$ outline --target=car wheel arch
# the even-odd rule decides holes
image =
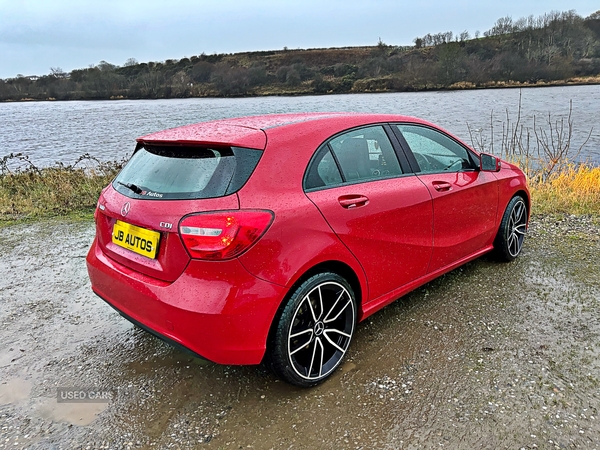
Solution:
[[[506,262],[513,261],[520,254],[529,219],[530,212],[529,199],[526,193],[521,193],[517,192],[511,197],[502,214],[496,235],[494,241],[494,252],[499,260]],[[525,210],[525,217],[521,218],[523,214],[518,212],[517,207],[521,202]]]
[[[531,207],[531,201],[528,194],[523,190],[520,190],[515,193],[515,196],[521,196],[523,199],[527,208],[528,214],[530,213]]]
[[[298,287],[302,285],[305,281],[318,274],[328,272],[334,273],[344,278],[350,285],[355,295],[357,311],[357,322],[361,322],[363,315],[363,310],[362,306],[365,293],[361,281],[355,271],[347,264],[343,262],[335,260],[327,260],[319,263],[311,267],[296,278],[290,286],[285,297],[281,301],[277,310],[272,320],[267,339],[267,343],[271,342],[272,336],[276,329],[280,317],[286,305],[288,300]]]
[[[351,266],[344,262],[337,260],[328,260],[320,262],[301,272],[301,275],[295,277],[288,290],[286,298],[299,286],[305,281],[318,273],[327,272],[331,272],[341,276],[348,281],[354,292],[357,304],[359,321],[361,320],[363,299],[365,295],[366,280],[361,280],[356,272]],[[285,298],[281,303],[285,303]]]
[[[506,209],[511,200],[517,196],[522,198],[525,204],[527,210],[528,218],[531,212],[531,201],[530,197],[526,191],[522,190],[518,190],[511,195],[503,206],[501,210],[499,219],[498,226],[500,226],[500,222],[502,218],[502,214]]]

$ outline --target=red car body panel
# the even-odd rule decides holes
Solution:
[[[498,181],[499,197],[499,211],[503,211],[512,197],[517,194],[521,195],[527,199],[527,204],[530,205],[530,196],[525,177],[520,169],[513,164],[503,161],[502,162],[502,169],[498,172],[494,173],[494,175]],[[530,208],[528,208],[528,214],[530,214]]]
[[[194,125],[172,129],[144,136],[137,139],[138,142],[155,144],[166,143],[172,144],[172,143],[189,145],[198,144],[214,144],[245,147],[259,149],[264,149],[266,144],[266,136],[261,130],[238,125],[228,124],[217,122],[201,127]]]
[[[407,176],[316,191],[307,194],[328,221],[334,231],[362,265],[368,280],[368,295],[364,296],[365,304],[415,279],[425,275],[431,258],[433,239],[433,214],[431,197],[427,189],[416,176]],[[365,197],[365,202],[345,209],[338,200],[355,196]],[[400,197],[396,194],[400,189],[407,194]],[[421,225],[415,228],[413,220]],[[394,185],[400,186],[396,191]]]
[[[215,145],[249,148],[263,151],[254,172],[237,192],[222,197],[193,200],[159,200],[130,198],[110,186],[101,193],[96,213],[97,235],[86,258],[93,291],[129,319],[161,337],[181,345],[203,357],[221,364],[258,364],[264,356],[269,332],[286,297],[307,275],[322,267],[344,267],[352,276],[361,320],[408,292],[444,273],[491,250],[504,209],[514,195],[522,195],[529,206],[529,196],[524,175],[518,168],[505,162],[498,173],[478,171],[422,175],[409,172],[401,176],[304,191],[303,182],[309,162],[319,147],[337,133],[369,124],[408,123],[441,129],[423,120],[395,115],[336,113],[316,113],[261,116],[202,123],[151,134],[137,139],[140,144]],[[226,261],[205,261],[191,258],[179,234],[178,226],[183,217],[192,213],[238,209],[266,210],[274,212],[274,219],[266,232],[241,255]],[[156,259],[149,259],[117,246],[110,241],[115,220],[160,232],[160,244]],[[130,205],[127,214],[122,216],[126,202]],[[348,199],[356,199],[356,204],[348,206]]]
[[[324,219],[306,197],[299,197],[294,203],[284,198],[269,202],[267,208],[278,211],[276,217],[267,234],[255,244],[251,251],[245,253],[239,257],[240,261],[249,272],[262,279],[288,288],[292,286],[308,268],[330,261],[341,261],[360,274],[362,271],[361,267],[349,251],[340,241]],[[255,202],[251,201],[246,202],[242,199],[241,204],[246,206],[250,209],[255,207]]]
[[[433,255],[428,269],[429,273],[463,258],[492,243],[497,231],[498,189],[494,188],[490,189],[489,183],[495,180],[493,173],[477,171],[418,175],[429,190],[433,199],[434,223],[434,246]]]
[[[437,270],[432,272],[428,272],[425,276],[412,281],[404,286],[400,286],[387,294],[378,298],[362,307],[362,320],[375,313],[381,309],[404,295],[450,271],[491,251],[494,248],[490,245],[481,249],[476,252]]]
[[[172,283],[163,282],[147,276],[120,264],[105,255],[99,246],[94,243],[87,259],[92,285],[95,292],[117,310],[134,321],[212,361],[222,364],[258,364],[263,357],[267,336],[280,299],[286,292],[285,288],[259,279],[247,272],[238,260],[218,262],[191,261],[184,274]]]

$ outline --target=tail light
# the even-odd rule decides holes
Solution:
[[[221,260],[234,258],[246,250],[258,240],[266,231],[275,217],[271,211],[261,210],[236,210],[234,211],[222,211],[190,215],[183,218],[179,225],[179,233],[187,250],[192,258],[211,260]]]
[[[101,201],[99,200],[98,200],[96,208],[94,211],[94,221],[97,222],[99,213],[99,211],[103,211],[105,210],[105,206],[99,202]]]

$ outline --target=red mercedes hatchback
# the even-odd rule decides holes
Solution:
[[[93,290],[127,319],[166,341],[219,364],[257,364],[263,361],[286,381],[301,386],[312,386],[324,380],[339,366],[348,349],[357,323],[406,293],[451,270],[494,249],[501,259],[511,261],[520,254],[529,218],[530,198],[524,174],[514,165],[487,154],[479,154],[452,135],[426,121],[398,115],[315,113],[259,116],[206,122],[139,137],[133,156],[113,182],[101,192],[95,215],[97,234],[86,259]]]

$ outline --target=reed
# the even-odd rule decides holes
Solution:
[[[502,136],[499,143],[494,142],[494,116],[491,112],[489,134],[482,130],[474,130],[468,125],[472,146],[480,152],[499,153],[502,158],[519,166],[527,176],[532,196],[532,214],[552,214],[556,213],[600,215],[600,167],[587,162],[578,162],[582,150],[591,137],[593,129],[586,133],[583,143],[577,147],[572,146],[574,127],[572,116],[573,105],[571,100],[567,116],[555,120],[550,113],[541,120],[534,115],[532,126],[524,125],[522,119],[522,97],[520,93],[516,116],[512,117],[507,109],[505,119],[502,123]]]

